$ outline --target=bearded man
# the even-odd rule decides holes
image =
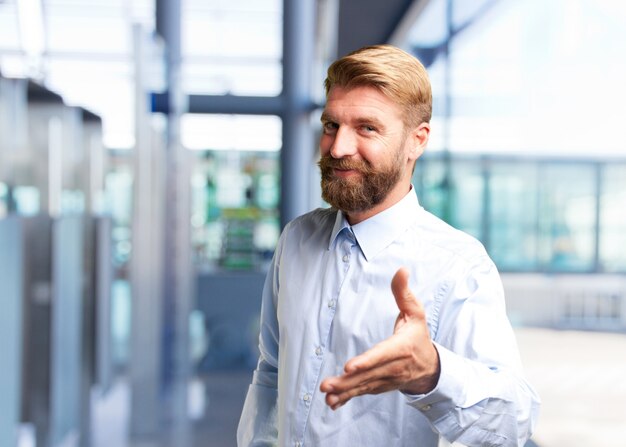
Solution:
[[[322,196],[332,207],[315,210],[288,223],[281,236],[263,290],[258,364],[246,398],[237,434],[239,446],[402,446],[437,447],[440,437],[469,446],[524,446],[536,421],[540,400],[524,378],[514,335],[505,312],[504,295],[497,269],[478,240],[447,225],[421,207],[411,183],[414,166],[429,141],[432,100],[430,84],[425,68],[415,57],[391,45],[361,48],[331,64],[325,83],[327,99],[321,119],[320,161]]]

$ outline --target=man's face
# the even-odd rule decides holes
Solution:
[[[330,91],[322,117],[323,134],[320,143],[321,158],[319,162],[321,173],[322,197],[331,205],[349,214],[359,214],[374,210],[380,211],[394,203],[409,191],[411,167],[409,163],[407,143],[409,139],[402,118],[402,109],[374,87],[358,87],[347,89],[335,86]]]

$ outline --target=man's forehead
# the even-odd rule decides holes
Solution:
[[[336,86],[330,90],[322,115],[322,119],[330,119],[337,118],[344,115],[349,115],[354,118],[365,119],[369,118],[373,119],[386,120],[393,117],[398,118],[402,115],[402,109],[393,101],[376,88],[371,86],[362,86],[347,88]]]

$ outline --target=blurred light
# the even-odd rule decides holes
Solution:
[[[22,47],[28,56],[34,58],[40,58],[45,49],[44,22],[41,0],[18,0],[18,18],[20,26],[20,32]]]
[[[279,151],[282,144],[282,120],[276,116],[225,115],[219,114],[210,115],[196,114],[184,114],[181,121],[181,136],[183,146],[189,149],[200,150],[230,150],[253,151]]]

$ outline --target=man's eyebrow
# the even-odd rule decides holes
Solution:
[[[384,122],[379,118],[375,116],[371,115],[366,115],[359,117],[355,118],[355,122],[359,124],[371,124],[375,126],[380,128],[384,127]],[[337,121],[329,112],[323,111],[320,117],[320,122],[332,122]]]
[[[372,124],[376,127],[380,128],[384,127],[384,124],[382,120],[375,116],[365,116],[357,118],[356,121],[357,122],[361,124]]]
[[[321,115],[320,120],[322,122],[334,121],[332,116],[328,113],[325,111],[323,111]]]

